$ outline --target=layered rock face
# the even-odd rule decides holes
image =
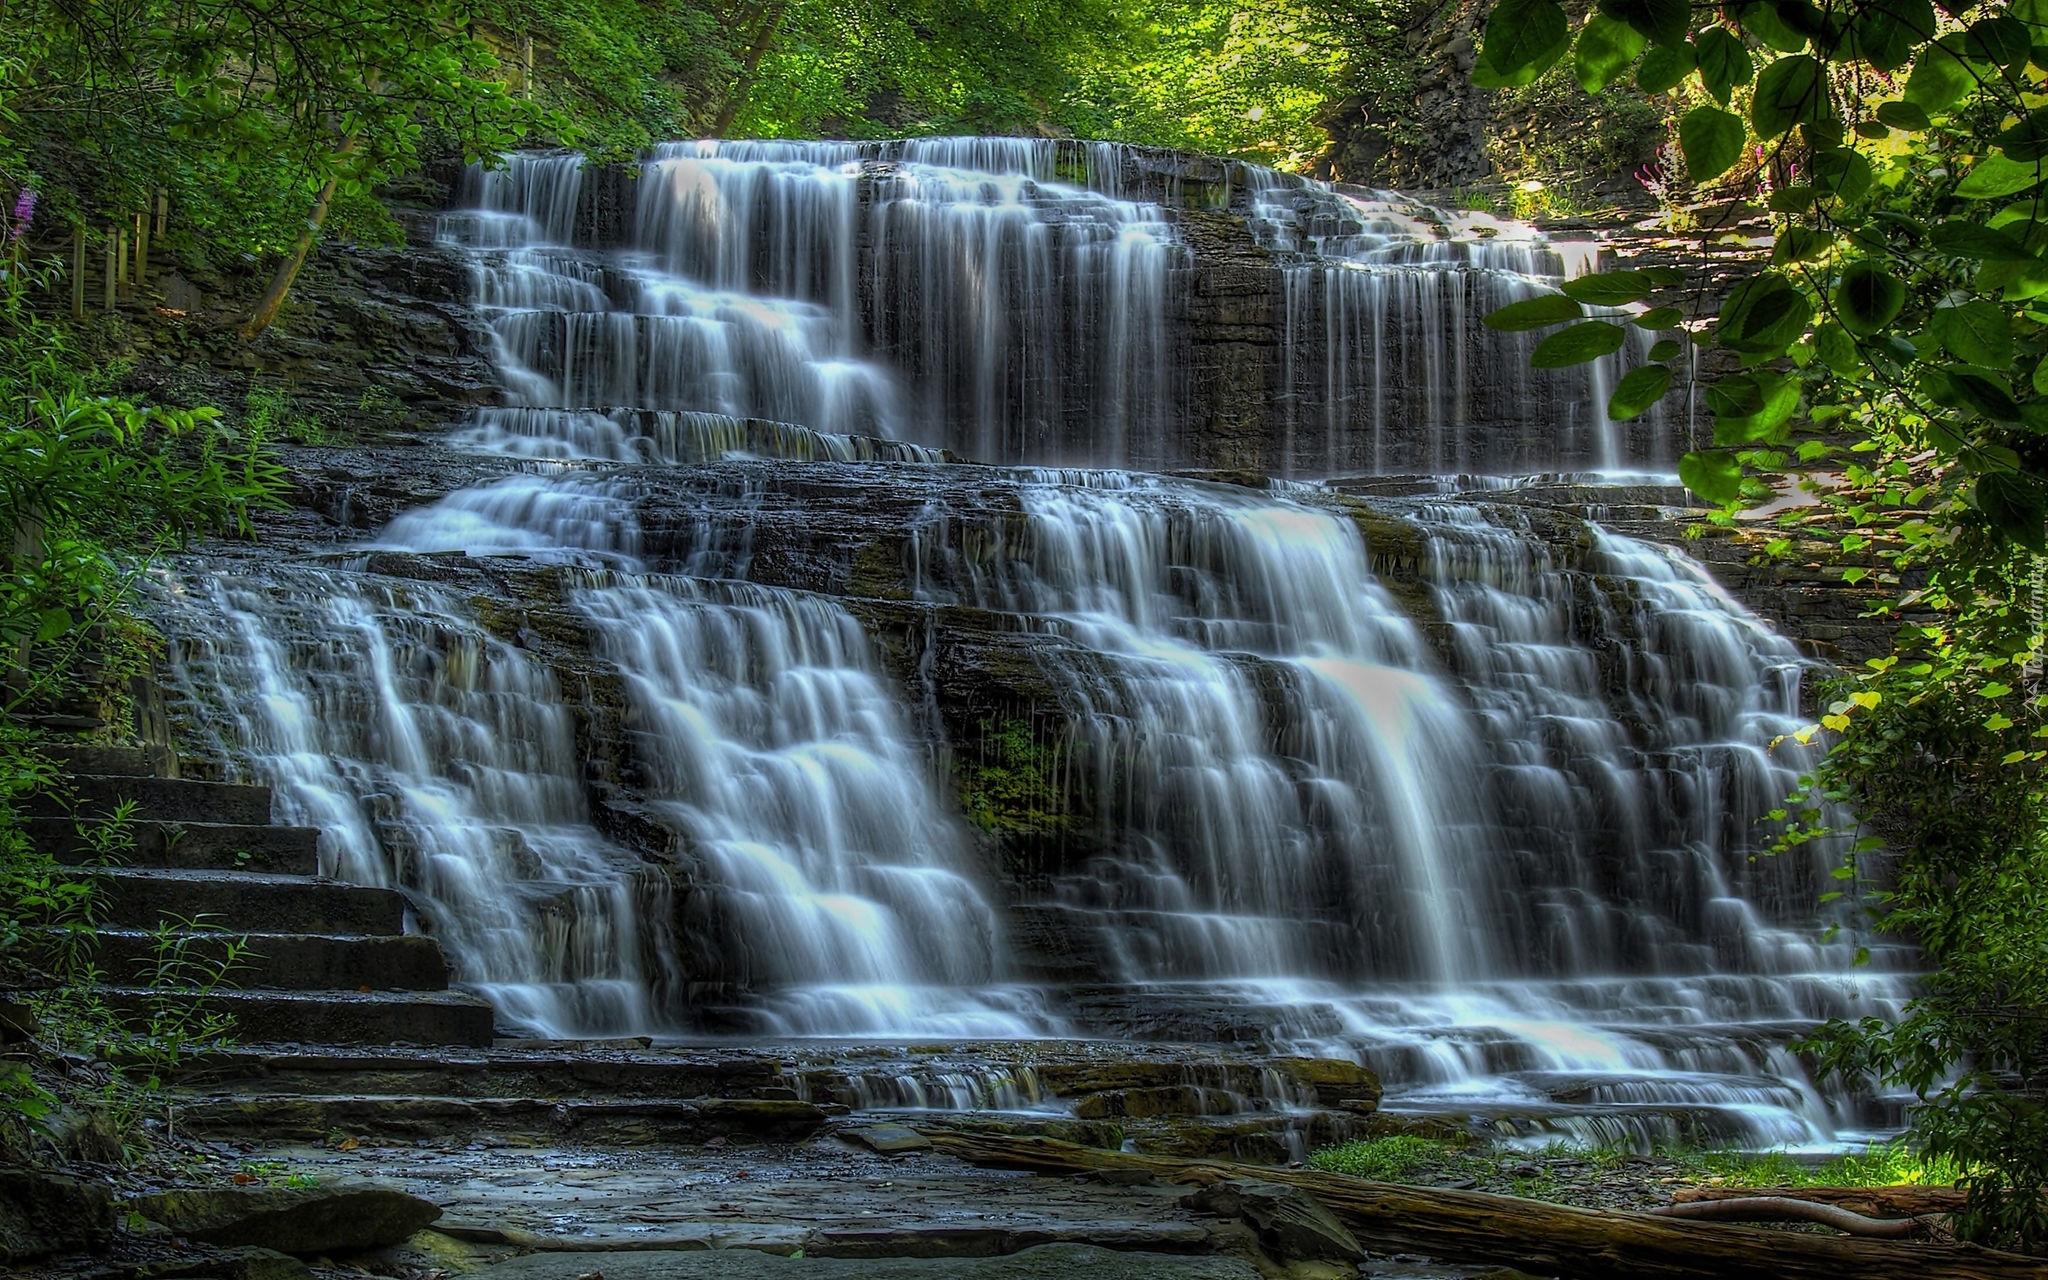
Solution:
[[[195,557],[163,583],[184,724],[225,769],[270,781],[288,818],[321,827],[324,870],[400,889],[504,1023],[544,1034],[697,1033],[989,1037],[1079,1034],[1311,1047],[1368,1061],[1414,1106],[1445,1095],[1567,1128],[1677,1126],[1747,1141],[1811,1140],[1854,1116],[1806,1082],[1777,1029],[1898,999],[1900,956],[1852,969],[1854,922],[1825,944],[1814,904],[1829,849],[1754,857],[1797,774],[1800,655],[1682,555],[1589,521],[1581,503],[1496,501],[1452,481],[1310,485],[1248,473],[1492,466],[1655,463],[1657,425],[1635,442],[1589,415],[1590,384],[1509,384],[1513,348],[1473,346],[1487,298],[1540,287],[1461,242],[1395,234],[1390,214],[1231,165],[1032,143],[944,139],[883,149],[688,144],[651,156],[634,184],[541,156],[476,181],[443,232],[466,257],[503,394],[427,448],[301,456],[306,500],[261,559]],[[1198,479],[1078,464],[1234,465]],[[1646,517],[1666,496],[1645,489],[1624,499]]]

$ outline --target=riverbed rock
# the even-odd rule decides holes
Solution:
[[[325,1187],[232,1187],[182,1188],[137,1198],[129,1203],[132,1210],[181,1236],[199,1242],[227,1246],[255,1246],[290,1254],[317,1254],[397,1245],[442,1215],[435,1204],[392,1188],[362,1183]]]
[[[1275,1183],[1231,1180],[1206,1186],[1181,1199],[1181,1205],[1197,1212],[1242,1220],[1257,1233],[1263,1249],[1282,1262],[1359,1262],[1366,1254],[1361,1244],[1321,1202],[1297,1188]]]
[[[865,1128],[846,1130],[843,1136],[879,1154],[890,1155],[929,1151],[933,1145],[930,1139],[912,1129],[897,1125],[878,1125]]]
[[[18,1167],[0,1168],[0,1263],[14,1264],[27,1260],[94,1248],[113,1230],[112,1198],[104,1186],[63,1175]]]
[[[575,1280],[598,1273],[608,1280],[911,1280],[1064,1280],[1076,1275],[1093,1280],[1256,1280],[1259,1273],[1247,1263],[1230,1258],[1119,1251],[1084,1245],[1050,1244],[996,1257],[797,1258],[746,1249],[723,1249],[686,1252],[645,1251],[626,1253],[537,1253],[505,1261],[489,1269],[490,1280]]]

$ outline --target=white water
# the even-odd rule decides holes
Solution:
[[[1103,852],[1058,881],[1042,907],[1088,938],[1108,978],[1138,992],[1112,1000],[1163,1030],[1245,1024],[1304,1048],[1361,1053],[1406,1087],[1409,1102],[1565,1113],[1551,1095],[1683,1107],[1718,1137],[1818,1145],[1851,1119],[1807,1084],[1792,1057],[1746,1028],[1897,1009],[1907,993],[1900,957],[1858,974],[1851,939],[1821,946],[1812,910],[1834,851],[1822,845],[1758,862],[1759,818],[1790,791],[1809,757],[1782,737],[1798,727],[1798,655],[1676,554],[1598,532],[1584,567],[1569,572],[1535,536],[1490,524],[1476,507],[1423,507],[1407,522],[1448,641],[1447,668],[1372,576],[1356,529],[1337,515],[1266,497],[1127,476],[1049,473],[1021,478],[1026,527],[969,527],[935,511],[920,553],[927,595],[1037,616],[1081,649],[1045,660],[1071,718],[1068,786],[1096,806]]]
[[[188,715],[226,760],[278,786],[285,815],[322,825],[325,866],[350,879],[401,886],[505,1024],[548,1035],[647,1032],[993,1037],[1053,1034],[1250,1039],[1372,1061],[1405,1104],[1501,1113],[1586,1134],[1669,1130],[1676,1111],[1735,1141],[1820,1145],[1859,1121],[1843,1100],[1817,1093],[1782,1045],[1797,1025],[1896,1008],[1898,957],[1852,971],[1849,940],[1822,947],[1813,902],[1826,848],[1756,863],[1757,819],[1787,792],[1803,757],[1773,740],[1797,725],[1797,655],[1678,556],[1580,525],[1539,535],[1474,506],[1417,505],[1369,524],[1420,577],[1380,580],[1350,508],[1303,485],[1284,497],[1121,472],[937,468],[941,441],[995,459],[1168,462],[1174,455],[1177,230],[1158,206],[1128,197],[1123,152],[1016,140],[934,140],[900,145],[678,143],[651,158],[621,247],[594,247],[592,194],[574,156],[526,157],[475,182],[447,237],[469,248],[506,395],[450,437],[482,460],[476,485],[396,518],[369,546],[397,557],[315,567],[196,563],[166,589]],[[949,802],[925,693],[884,675],[879,640],[838,600],[753,584],[753,508],[803,466],[932,495],[909,549],[923,602],[993,609],[1044,640],[1061,787],[1092,823],[1045,882],[1002,884]],[[1446,246],[1253,184],[1303,324],[1347,325],[1328,363],[1292,336],[1288,368],[1325,388],[1279,461],[1304,473],[1412,464],[1417,427],[1435,465],[1463,465],[1479,396],[1563,396],[1564,455],[1654,465],[1582,412],[1591,388],[1502,382],[1521,349],[1467,341],[1488,289],[1527,290],[1551,266],[1532,248]],[[1024,973],[1019,924],[1067,948],[1061,972]],[[658,488],[662,471],[738,458],[702,489]],[[624,844],[623,811],[673,836],[661,849]],[[522,623],[498,598],[514,588],[541,608]]]
[[[1632,354],[1557,373],[1527,368],[1535,337],[1481,329],[1486,311],[1558,285],[1571,264],[1530,235],[1446,240],[1428,220],[1454,216],[1389,199],[1362,203],[1321,185],[1235,162],[1221,167],[1220,189],[1198,196],[1148,152],[1115,146],[1026,139],[923,139],[897,143],[687,142],[656,147],[619,200],[632,201],[627,225],[599,236],[590,212],[599,201],[574,154],[514,155],[502,172],[471,171],[468,212],[447,219],[445,234],[480,251],[474,296],[488,309],[509,405],[479,413],[477,433],[496,442],[533,434],[531,407],[607,411],[626,406],[772,419],[828,433],[914,440],[986,461],[1160,467],[1221,460],[1198,439],[1210,414],[1266,417],[1280,443],[1268,463],[1280,475],[1620,465],[1632,455],[1627,432],[1603,416],[1608,389],[1652,337],[1635,330]],[[1258,293],[1222,302],[1190,290],[1195,256],[1174,205],[1193,200],[1239,208],[1265,252],[1226,269],[1275,273],[1276,316]],[[1639,461],[1671,464],[1660,410],[1637,427]],[[1278,327],[1278,351],[1245,368],[1244,325]]]

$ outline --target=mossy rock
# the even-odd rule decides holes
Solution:
[[[330,1187],[197,1187],[176,1189],[133,1199],[128,1208],[178,1235],[197,1242],[226,1246],[253,1246],[291,1254],[320,1254],[397,1245],[441,1216],[440,1206],[396,1189],[369,1184],[349,1184]]]

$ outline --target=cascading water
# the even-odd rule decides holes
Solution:
[[[1757,862],[1757,819],[1790,792],[1806,760],[1795,742],[1800,658],[1680,558],[1595,530],[1587,564],[1568,572],[1527,532],[1489,524],[1476,507],[1425,507],[1387,531],[1421,541],[1444,660],[1373,579],[1357,529],[1338,515],[1282,500],[1125,476],[1046,473],[1023,481],[1024,528],[969,528],[935,510],[920,543],[921,584],[930,597],[1038,616],[1088,658],[1055,657],[1075,769],[1067,781],[1098,814],[1100,854],[1058,879],[1040,904],[1122,990],[1081,996],[1109,1016],[1188,1036],[1221,1020],[1301,1045],[1359,1051],[1421,1098],[1471,1093],[1530,1116],[1561,1090],[1690,1106],[1694,1126],[1722,1137],[1818,1142],[1834,1122],[1788,1056],[1728,1029],[1897,1006],[1905,987],[1889,974],[1848,978],[1853,942],[1818,947],[1807,926],[1830,859],[1824,846]]]
[[[468,210],[448,230],[483,251],[474,294],[489,313],[510,409],[481,414],[483,434],[532,434],[532,408],[693,410],[803,424],[822,432],[913,439],[986,461],[1120,466],[1267,465],[1282,475],[1619,465],[1672,458],[1661,410],[1644,419],[1635,451],[1601,410],[1624,356],[1561,372],[1528,369],[1533,338],[1480,328],[1486,311],[1559,284],[1570,266],[1559,251],[1525,237],[1445,239],[1442,213],[1388,199],[1367,201],[1235,162],[1193,183],[1138,148],[1026,139],[927,139],[884,144],[693,142],[655,148],[625,193],[584,180],[576,154],[513,156],[506,170],[470,174]],[[1190,283],[1213,234],[1188,219],[1216,204],[1241,210],[1252,241],[1232,248],[1231,270],[1269,277],[1227,307]],[[1248,411],[1271,415],[1277,444],[1254,460],[1205,438],[1206,423]],[[1280,318],[1281,343],[1244,345],[1269,310]],[[612,201],[623,228],[599,231]]]
[[[402,888],[447,947],[462,979],[491,1000],[506,1023],[570,1035],[658,1025],[676,975],[666,881],[657,870],[596,831],[585,796],[570,711],[550,674],[486,631],[460,597],[425,584],[375,579],[345,571],[292,569],[194,574],[167,582],[177,684],[217,753],[276,788],[278,818],[321,828],[321,870],[353,882]]]
[[[278,786],[284,816],[321,825],[328,871],[400,888],[506,1023],[537,1031],[997,1037],[1061,1034],[1240,1039],[1361,1057],[1385,1073],[1396,1101],[1608,1136],[1679,1123],[1742,1142],[1821,1143],[1865,1118],[1812,1086],[1785,1047],[1787,1028],[1896,1006],[1901,957],[1852,970],[1853,941],[1814,943],[1823,845],[1759,861],[1764,816],[1798,776],[1798,656],[1681,557],[1559,516],[1540,529],[1504,506],[1357,500],[1285,482],[1266,492],[1118,471],[1001,470],[957,461],[1163,465],[1212,460],[1196,399],[1235,341],[1191,281],[1217,233],[1193,214],[1238,211],[1237,259],[1283,324],[1261,391],[1281,442],[1256,459],[1281,472],[1657,463],[1661,444],[1599,418],[1602,376],[1526,373],[1527,339],[1483,334],[1477,315],[1566,272],[1541,245],[1442,241],[1386,206],[1226,163],[1190,177],[1126,148],[1034,140],[940,139],[884,144],[686,142],[656,149],[629,188],[552,154],[473,174],[443,238],[468,256],[504,393],[445,437],[475,462],[470,486],[401,514],[370,541],[301,565],[189,562],[163,584],[186,715],[225,761]],[[933,636],[968,616],[1035,656],[1057,796],[1077,816],[1048,866],[1018,872],[952,805]],[[824,528],[799,553],[788,540],[811,502]]]

